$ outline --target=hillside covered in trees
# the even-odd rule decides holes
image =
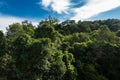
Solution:
[[[49,17],[48,19],[40,21],[39,25],[36,27],[32,25],[33,24],[27,21],[23,21],[22,23],[16,23],[9,25],[5,34],[1,31],[0,32],[0,80],[120,80],[120,20],[116,19],[101,20],[91,21],[80,21],[76,23],[74,20],[67,20],[61,23],[56,19]]]

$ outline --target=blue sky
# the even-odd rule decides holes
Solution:
[[[120,0],[0,0],[0,30],[4,30],[5,32],[5,29],[8,25],[13,23],[16,22],[20,22],[24,20],[28,20],[34,22],[32,23],[36,25],[41,19],[44,19],[48,17],[49,15],[59,19],[60,20],[62,20],[73,19],[77,21],[80,20],[96,20],[101,19],[116,18],[120,19]]]

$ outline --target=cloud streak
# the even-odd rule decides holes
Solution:
[[[41,3],[42,6],[46,8],[51,8],[51,9],[59,14],[66,13],[68,13],[69,7],[70,9],[71,4],[70,0],[58,0],[60,1],[56,0],[42,0]]]
[[[13,16],[0,14],[0,30],[3,30],[4,34],[6,31],[6,27],[7,27],[12,24],[14,23],[18,23],[16,22],[20,23],[25,20],[29,20],[33,22],[33,25],[37,25],[39,23],[35,20],[29,19],[16,17]]]
[[[85,0],[85,2],[87,3],[82,6],[81,5],[78,7],[73,7],[73,3],[75,6],[74,0],[58,0],[60,1],[56,0],[42,0],[41,5],[46,8],[50,8],[51,9],[59,14],[65,13],[69,13],[70,15],[74,15],[69,18],[77,21],[80,20],[85,20],[97,15],[101,13],[106,12],[115,8],[119,7],[120,5],[120,0]],[[80,0],[83,1],[84,1],[84,0]],[[77,2],[76,4],[78,4]]]
[[[85,1],[86,3],[86,4],[78,6],[79,3],[76,3],[75,5],[74,0],[42,0],[40,3],[43,7],[51,9],[59,14],[61,14],[63,19],[63,17],[67,16],[68,16],[67,18],[67,20],[69,16],[70,19],[78,21],[79,20],[86,20],[92,17],[107,11],[114,9],[118,7],[120,7],[120,0],[82,0],[80,1]],[[21,18],[8,15],[2,14],[0,12],[0,30],[3,30],[4,32],[6,31],[6,27],[8,27],[8,25],[9,25],[16,22],[21,22],[25,20],[29,20],[34,22],[32,23],[35,25],[37,25],[38,21],[36,20],[31,19],[27,18],[28,19],[24,18]],[[3,6],[3,2],[0,2],[0,7]],[[65,15],[63,16],[63,13],[65,13],[67,14]],[[73,7],[74,4],[74,6],[77,5],[77,7]]]
[[[8,27],[8,25],[9,25],[16,22],[20,22],[24,20],[26,20],[21,18],[9,16],[8,15],[4,15],[0,14],[0,30],[3,30],[3,32],[6,32],[6,27]]]
[[[86,4],[86,5],[83,6],[79,8],[74,8],[75,15],[70,19],[78,20],[76,21],[80,20],[78,19],[85,20],[89,18],[104,12],[111,10],[120,6],[120,0],[88,0]]]

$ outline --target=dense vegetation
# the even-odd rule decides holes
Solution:
[[[11,25],[7,28],[7,30],[6,34],[3,34],[2,30],[1,32],[0,30],[0,80],[120,80],[120,20],[116,19],[101,20],[95,21],[80,21],[77,23],[73,20],[68,20],[61,23],[56,19],[49,17],[48,19],[41,21],[37,27],[34,27],[31,22],[25,21],[21,22],[23,23],[15,23]]]

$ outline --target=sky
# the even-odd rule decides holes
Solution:
[[[7,27],[11,24],[17,22],[21,22],[25,20],[31,21],[34,25],[37,25],[39,21],[48,17],[49,16],[53,16],[51,17],[57,18],[62,21],[67,20],[77,20],[75,21],[84,20],[97,20],[101,19],[115,18],[120,19],[120,0],[0,0],[0,30],[6,31],[6,27]]]

